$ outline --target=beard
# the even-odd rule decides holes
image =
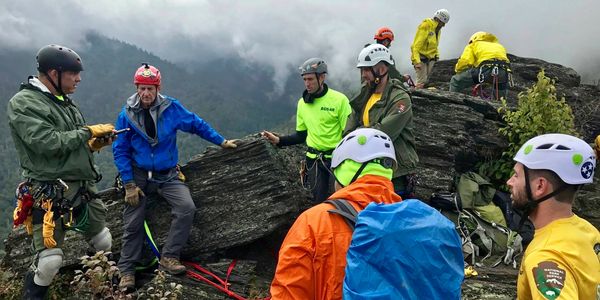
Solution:
[[[528,202],[528,199],[526,194],[524,190],[511,190],[512,207],[516,209],[521,210],[525,208]]]

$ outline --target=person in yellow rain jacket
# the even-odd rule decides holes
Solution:
[[[459,92],[466,88],[479,83],[488,82],[492,82],[492,75],[497,76],[497,91],[500,96],[505,96],[508,84],[508,74],[510,70],[506,49],[499,43],[498,39],[494,34],[480,31],[473,34],[464,50],[455,67],[456,74],[451,78],[450,85],[450,91]]]
[[[411,61],[415,69],[416,75],[416,88],[424,88],[427,83],[435,63],[439,58],[438,46],[441,32],[441,28],[447,24],[450,18],[449,12],[445,9],[440,9],[435,13],[433,18],[426,18],[419,26],[415,35],[413,43],[411,46]]]

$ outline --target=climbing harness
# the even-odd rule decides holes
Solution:
[[[512,80],[512,71],[510,68],[509,64],[503,61],[487,61],[482,63],[477,70],[475,81],[477,84],[472,89],[472,96],[488,100],[491,99],[500,100],[501,95],[499,94],[500,88],[500,84],[507,84],[511,87],[515,85]],[[491,85],[489,93],[485,91],[485,88],[490,83]],[[505,76],[501,71],[501,70],[507,74]],[[500,78],[506,76],[506,78]]]

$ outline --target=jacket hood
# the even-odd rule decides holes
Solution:
[[[399,202],[403,199],[394,192],[393,184],[390,180],[384,177],[375,175],[365,175],[349,185],[337,191],[328,198],[331,199],[345,199],[357,203],[362,209],[372,202],[389,204]]]
[[[30,78],[29,76],[28,82],[30,85],[38,89],[43,92],[48,93],[50,93],[50,90],[40,81],[38,77],[31,76]]]
[[[479,41],[484,41],[498,43],[498,39],[497,38],[494,34],[480,31],[481,32],[477,32],[472,35],[469,41],[469,43],[471,43]]]

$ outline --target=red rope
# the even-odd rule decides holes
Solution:
[[[227,272],[225,280],[222,279],[210,271],[202,267],[198,264],[193,262],[183,262],[184,264],[193,269],[211,277],[212,277],[212,280],[191,270],[187,270],[186,275],[191,278],[208,284],[218,289],[228,295],[228,296],[237,300],[249,300],[237,294],[233,291],[229,289],[230,283],[228,283],[229,278],[237,262],[236,260],[233,260],[229,266]],[[268,297],[261,300],[268,300],[271,298]],[[218,282],[214,282],[214,280]]]

